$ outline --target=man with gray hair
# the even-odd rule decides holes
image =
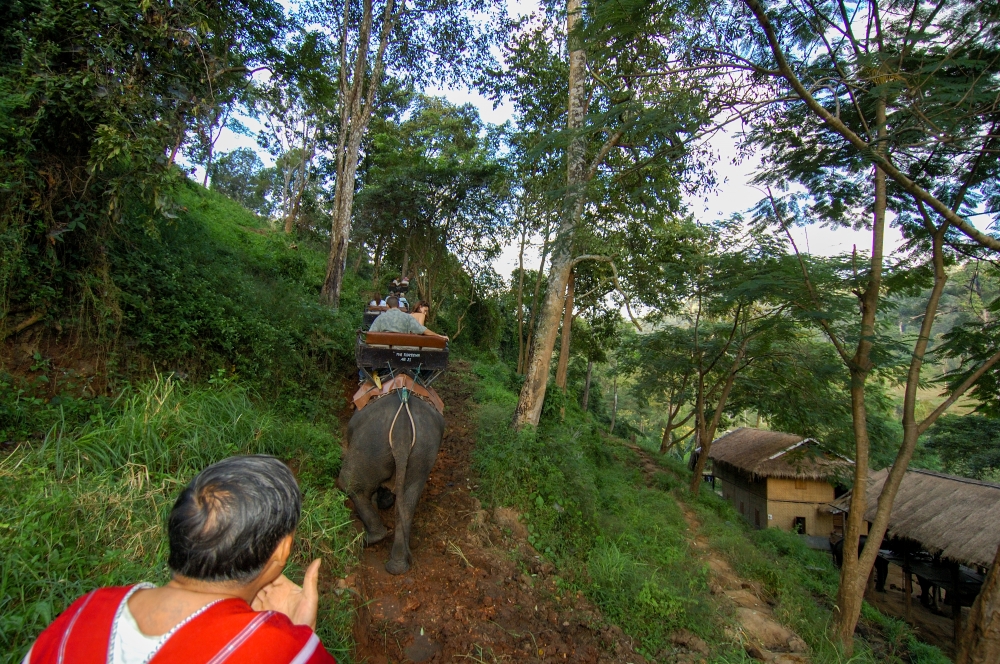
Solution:
[[[317,618],[319,558],[309,565],[301,588],[282,574],[290,554],[301,511],[301,494],[292,472],[280,461],[270,456],[242,456],[225,459],[202,470],[180,494],[168,518],[170,581],[160,588],[145,582],[126,587],[99,588],[78,599],[41,633],[23,660],[24,664],[206,664],[252,662],[283,664],[336,664],[314,633]]]

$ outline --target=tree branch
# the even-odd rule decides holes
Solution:
[[[46,315],[46,311],[44,308],[35,311],[27,318],[9,329],[0,329],[0,341],[2,341],[13,335],[17,334],[40,321]]]
[[[952,405],[984,374],[1000,360],[1000,350],[988,359],[956,389],[952,392],[950,396],[931,413],[925,419],[921,421],[917,428],[919,434],[924,433],[938,418],[942,414]]]
[[[642,333],[643,329],[631,311],[628,298],[620,287],[619,279],[617,269],[613,259],[611,257],[599,255],[582,255],[571,260],[569,264],[570,270],[579,263],[586,260],[591,260],[608,263],[612,269],[613,277],[613,284],[617,292],[622,296],[626,310],[633,325]]]
[[[879,167],[903,189],[915,197],[923,201],[967,236],[984,247],[1000,251],[1000,240],[980,231],[937,198],[911,180],[907,176],[894,166],[887,156],[882,154],[854,132],[838,118],[833,115],[810,94],[791,68],[781,48],[778,38],[762,4],[757,0],[743,0],[744,4],[751,10],[763,30],[782,77],[786,79],[805,104],[825,123],[844,138],[867,159]]]
[[[588,168],[587,173],[587,181],[592,180],[601,164],[613,148],[618,144],[624,133],[624,129],[619,129],[603,144]]]

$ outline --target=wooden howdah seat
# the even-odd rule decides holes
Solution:
[[[357,367],[368,370],[390,369],[395,370],[406,369],[432,372],[446,369],[448,362],[447,340],[441,337],[423,335],[359,330],[356,347]]]
[[[380,345],[394,347],[396,346],[441,349],[445,349],[447,345],[447,341],[442,337],[431,336],[419,334],[400,333],[390,332],[377,332],[367,331],[365,334],[365,343],[371,345]]]

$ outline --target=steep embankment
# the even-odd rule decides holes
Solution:
[[[187,182],[174,192],[177,218],[152,222],[146,217],[124,219],[101,252],[106,260],[87,283],[90,294],[68,310],[49,306],[43,317],[0,342],[0,550],[0,664],[19,662],[38,633],[74,599],[97,586],[168,580],[163,520],[182,485],[207,464],[237,453],[273,453],[295,469],[304,493],[304,515],[291,574],[294,579],[310,556],[324,557],[323,577],[331,584],[353,560],[352,535],[341,494],[334,486],[340,450],[334,414],[341,367],[353,353],[353,334],[361,311],[356,279],[350,278],[345,298],[360,305],[336,313],[316,302],[325,267],[325,248],[272,230],[266,222],[228,199]],[[350,651],[350,604],[330,593],[325,598],[320,636],[338,658]]]

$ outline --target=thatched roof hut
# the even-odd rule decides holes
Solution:
[[[709,451],[709,458],[716,462],[728,464],[752,476],[797,479],[808,479],[825,480],[842,473],[854,463],[849,460],[825,450],[814,439],[787,433],[742,427],[721,436],[713,442]]]
[[[1000,485],[923,470],[914,469],[906,472],[900,485],[890,516],[886,536],[902,538],[919,543],[924,550],[946,559],[968,565],[975,565],[988,568],[993,562],[1000,540]],[[885,469],[871,474],[868,479],[866,521],[874,521],[878,498],[890,469]],[[846,510],[850,499],[850,493],[831,504],[835,509]]]

